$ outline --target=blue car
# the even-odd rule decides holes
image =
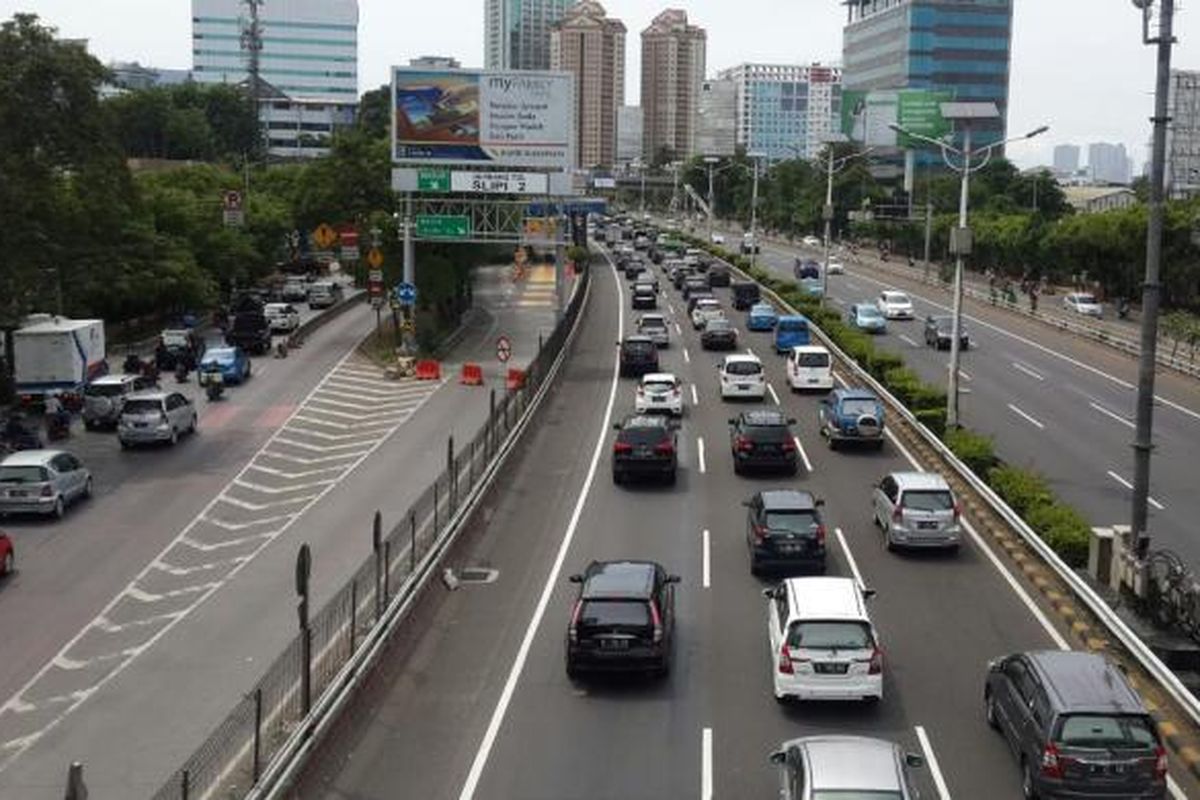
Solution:
[[[868,390],[848,388],[834,390],[820,402],[818,409],[819,434],[827,440],[830,449],[836,449],[842,444],[849,442],[858,442],[876,449],[882,449],[885,424],[884,407],[876,395]]]
[[[798,346],[803,346],[811,344],[811,335],[807,318],[801,315],[780,316],[776,325],[774,344],[776,353],[782,354],[791,352],[792,348]]]
[[[748,314],[747,325],[747,329],[751,331],[773,331],[778,321],[779,317],[773,306],[767,303],[758,303],[751,307]]]
[[[251,376],[251,363],[244,351],[240,347],[234,346],[210,348],[206,350],[199,366],[198,371],[202,372],[214,365],[220,370],[224,382],[228,385],[241,383]]]
[[[804,277],[799,280],[799,286],[809,297],[820,298],[823,296],[824,289],[821,277]]]
[[[858,303],[850,306],[847,313],[847,323],[852,327],[865,332],[882,334],[886,332],[887,328],[886,320],[882,314],[875,305],[866,303]]]

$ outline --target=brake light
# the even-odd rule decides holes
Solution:
[[[49,485],[44,485],[40,493],[41,497],[53,497],[53,488]]]
[[[962,511],[962,507],[961,503],[956,501],[953,510],[953,519],[955,523],[959,522],[961,515]]]
[[[639,397],[644,396],[645,392],[644,388],[639,386],[636,391],[636,392]]]
[[[618,441],[614,443],[614,453],[619,454],[631,453],[633,449],[632,445],[626,442]]]
[[[751,531],[757,543],[761,544],[766,538],[768,531],[767,527],[763,525],[752,523]]]
[[[1164,747],[1160,745],[1155,749],[1155,759],[1154,772],[1156,780],[1162,780],[1166,777],[1168,769],[1167,753]]]
[[[793,452],[797,449],[796,444],[794,440],[789,438],[785,440],[782,444],[782,450],[785,452]]]
[[[655,447],[655,451],[657,454],[670,455],[674,453],[674,444],[670,441],[665,441],[660,443]]]
[[[791,659],[791,655],[787,644],[785,641],[781,646],[779,654],[777,668],[780,673],[785,674],[794,674],[794,670]]]
[[[826,534],[827,536],[826,528],[822,523],[816,526],[816,539],[819,544],[824,545],[826,541]]]
[[[902,522],[903,516],[903,510],[902,506],[897,505],[894,509],[892,515],[892,521],[898,523]]]
[[[1041,765],[1041,773],[1045,776],[1053,778],[1063,778],[1063,773],[1062,766],[1060,762],[1058,749],[1054,743],[1050,741],[1043,750]]]
[[[753,450],[754,446],[753,442],[748,437],[739,434],[735,438],[734,443],[735,449],[741,452],[748,452]]]
[[[571,643],[576,643],[578,639],[577,627],[579,618],[581,613],[582,604],[582,600],[577,600],[574,606],[568,631],[568,638]]]
[[[652,600],[650,603],[650,607],[652,622],[654,628],[653,635],[653,642],[657,644],[661,642],[663,638],[663,630],[661,616],[656,602]]]
[[[881,648],[876,645],[869,660],[869,674],[874,675],[881,674],[883,670],[883,652]]]

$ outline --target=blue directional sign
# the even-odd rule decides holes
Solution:
[[[410,306],[415,303],[417,295],[417,290],[414,284],[401,282],[396,285],[394,291],[394,297],[401,305]]]

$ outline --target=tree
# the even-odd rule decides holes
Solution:
[[[389,138],[391,127],[391,88],[388,84],[364,93],[361,97],[356,124],[358,128],[374,138]]]

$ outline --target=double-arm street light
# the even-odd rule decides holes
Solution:
[[[708,232],[710,244],[712,240],[715,212],[714,178],[716,174],[735,167],[749,169],[746,165],[738,161],[731,161],[718,168],[714,167],[723,159],[713,156],[708,156],[703,159],[708,169],[708,191],[709,219]],[[759,159],[764,158],[766,154],[756,152],[745,155],[753,161],[752,178],[752,201],[750,230],[753,241],[751,252],[751,265],[755,265],[755,252],[758,245],[756,235],[759,174]]]
[[[833,176],[842,170],[854,159],[866,156],[875,150],[873,146],[835,159],[834,145],[850,141],[844,134],[833,134],[826,141],[825,167],[827,179],[825,203],[822,212],[824,223],[824,265],[822,271],[822,288],[820,302],[823,307],[827,301],[829,268],[831,257],[831,227],[834,214],[833,199]]]
[[[951,170],[961,174],[959,226],[951,232],[951,249],[956,255],[950,361],[949,370],[946,426],[949,431],[959,425],[959,375],[962,314],[964,257],[970,255],[972,238],[967,224],[970,175],[988,166],[995,149],[1010,143],[1035,137],[1047,131],[1049,126],[1043,126],[1026,134],[972,149],[972,124],[981,121],[1000,119],[1001,114],[993,102],[952,102],[939,104],[942,116],[947,120],[958,124],[963,133],[963,145],[961,149],[947,142],[910,131],[897,124],[889,124],[891,129],[912,139],[922,141],[940,149],[944,161]],[[961,163],[955,163],[950,156],[956,156]]]

